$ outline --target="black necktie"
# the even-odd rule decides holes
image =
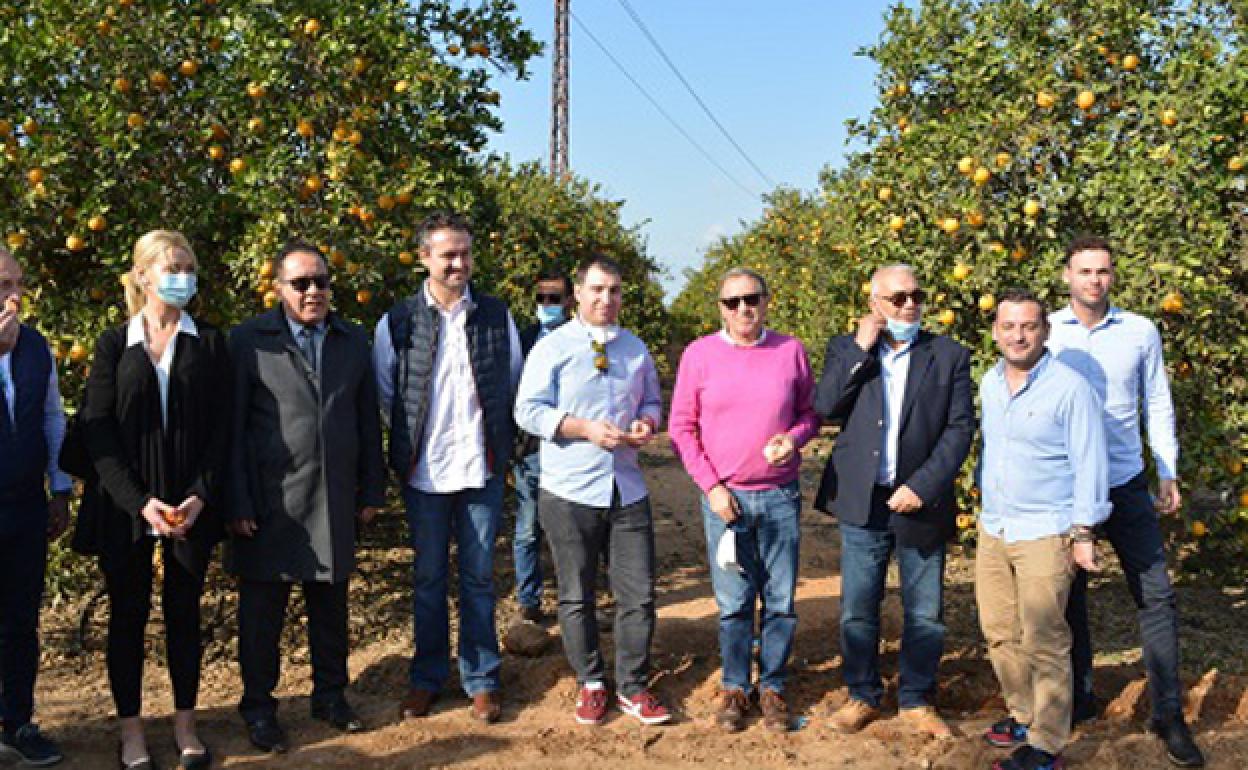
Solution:
[[[301,329],[299,334],[300,340],[300,347],[307,362],[311,369],[315,372],[317,368],[316,345],[315,340],[316,330],[312,327],[305,326]]]

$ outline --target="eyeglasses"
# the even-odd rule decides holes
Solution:
[[[591,348],[595,354],[594,363],[595,368],[601,373],[606,373],[608,370],[608,359],[606,353],[606,343],[595,340],[591,340]]]
[[[738,296],[720,298],[719,301],[725,308],[731,311],[736,311],[742,301],[747,306],[752,308],[758,306],[763,296],[762,292],[756,292]]]
[[[302,276],[284,281],[296,291],[302,293],[306,292],[313,286],[322,291],[327,290],[330,285],[330,277],[325,274],[319,274],[315,275]]]
[[[538,303],[546,305],[558,304],[562,304],[564,300],[563,295],[558,293],[537,293],[536,296]]]
[[[910,292],[897,292],[890,295],[875,295],[878,297],[889,302],[898,308],[904,307],[907,300],[912,300],[916,306],[924,304],[927,295],[923,289],[917,289]]]

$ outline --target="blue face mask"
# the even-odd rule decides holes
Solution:
[[[564,319],[564,307],[561,305],[550,305],[538,304],[536,314],[539,321],[542,325],[549,325],[557,323]]]
[[[905,343],[913,341],[919,332],[921,325],[919,321],[909,322],[898,320],[891,318],[886,319],[888,332],[896,341]]]
[[[192,273],[166,273],[160,275],[156,289],[157,296],[166,303],[180,309],[185,307],[195,295],[197,290],[197,276]]]

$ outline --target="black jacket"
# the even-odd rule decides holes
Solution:
[[[80,509],[74,547],[100,555],[103,564],[125,559],[149,527],[139,512],[153,496],[175,507],[192,494],[200,497],[206,505],[184,541],[170,540],[174,557],[191,571],[202,575],[212,548],[222,537],[222,479],[229,445],[230,361],[224,336],[212,326],[196,320],[197,336],[177,333],[172,341],[176,346],[168,393],[167,426],[162,430],[160,394],[155,369],[143,345],[126,346],[127,325],[105,331],[97,343],[87,385],[86,406],[82,415],[85,441],[99,480],[86,488]]]
[[[891,515],[890,526],[903,544],[928,548],[951,536],[955,530],[954,483],[971,446],[976,425],[972,397],[969,350],[949,338],[921,331],[912,348],[902,405],[895,486],[907,485],[925,503],[916,513]],[[862,351],[851,334],[831,339],[816,396],[816,410],[824,419],[842,425],[815,499],[815,507],[858,527],[866,524],[871,512],[871,498],[879,468],[883,429],[884,396],[877,353]]]

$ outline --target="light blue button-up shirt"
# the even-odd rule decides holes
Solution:
[[[883,435],[876,483],[885,486],[891,486],[895,483],[902,406],[907,382],[913,344],[909,341],[896,350],[882,339],[878,345],[878,357],[881,369],[883,403],[882,428]]]
[[[983,448],[978,472],[983,508],[980,524],[986,532],[1010,542],[1032,540],[1067,532],[1073,526],[1095,526],[1109,516],[1108,465],[1102,407],[1094,391],[1079,374],[1046,352],[1031,370],[1024,385],[1011,395],[1001,361],[984,375],[980,384]]]
[[[1174,411],[1163,357],[1161,337],[1153,321],[1112,306],[1103,320],[1090,329],[1081,324],[1069,306],[1050,315],[1051,328],[1048,346],[1058,359],[1083,375],[1097,392],[1105,406],[1105,420],[1110,466],[1110,485],[1117,488],[1144,471],[1143,452],[1140,429],[1140,412],[1142,404],[1149,442],[1160,479],[1177,478],[1178,443],[1176,438]]]
[[[623,329],[605,346],[609,369],[604,374],[596,368],[590,328],[575,318],[537,341],[527,359],[519,385],[515,409],[515,421],[523,430],[542,439],[540,451],[540,487],[549,493],[577,504],[606,508],[612,504],[613,488],[618,488],[621,506],[634,503],[647,495],[636,448],[622,444],[610,452],[586,440],[571,440],[555,437],[559,425],[567,415],[590,420],[607,420],[626,431],[634,420],[648,416],[656,426],[660,423],[662,406],[656,367],[643,341]]]

